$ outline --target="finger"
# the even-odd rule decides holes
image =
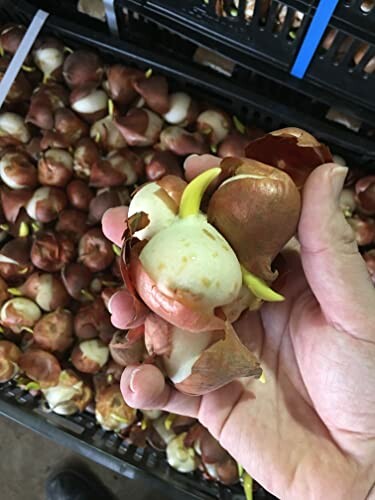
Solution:
[[[128,207],[124,206],[119,207],[111,208],[107,210],[104,214],[102,218],[102,229],[105,236],[111,241],[120,247],[122,244],[122,238],[126,225],[127,218],[128,212]]]
[[[186,158],[184,163],[185,177],[188,182],[203,172],[211,168],[216,167],[219,165],[222,159],[216,156],[208,154],[199,155],[193,154]]]
[[[126,290],[121,290],[114,294],[109,301],[108,305],[108,309],[111,315],[111,323],[117,328],[122,329],[135,328],[142,325],[147,317],[148,311],[146,307]]]
[[[301,245],[301,257],[304,270],[309,283],[328,321],[332,324],[361,338],[375,337],[374,330],[375,291],[363,259],[359,253],[353,232],[339,207],[338,203],[347,171],[346,168],[332,164],[327,164],[319,167],[310,175],[304,188],[302,212],[299,227],[299,238]]]
[[[196,418],[198,414],[201,398],[192,396],[185,395],[177,391],[167,384],[162,373],[156,366],[146,364],[138,367],[132,366],[127,367],[122,374],[121,383],[121,390],[126,403],[133,408],[144,409],[161,409],[170,412]]]

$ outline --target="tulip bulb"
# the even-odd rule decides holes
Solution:
[[[54,230],[64,233],[70,237],[74,241],[78,241],[87,230],[87,213],[74,209],[65,209],[60,212],[58,220]]]
[[[168,92],[168,84],[166,79],[164,76],[156,75],[148,78],[143,75],[142,77],[134,80],[134,89],[140,94],[149,109],[161,115],[167,112],[170,106]]]
[[[14,333],[19,334],[25,329],[33,328],[34,324],[41,318],[41,312],[39,308],[34,302],[27,298],[21,297],[17,297],[7,301],[1,308],[0,315],[1,324],[5,327],[10,329]]]
[[[107,95],[103,90],[97,89],[93,89],[89,86],[84,88],[80,87],[74,90],[71,94],[70,99],[72,109],[76,112],[83,118],[90,123],[93,123],[106,115],[108,106],[108,99]]]
[[[89,178],[91,172],[92,166],[96,163],[100,161],[100,156],[99,151],[94,141],[89,138],[82,138],[78,143],[74,153],[74,171],[77,177],[85,179]]]
[[[47,186],[64,187],[69,181],[73,174],[73,159],[69,152],[62,149],[53,148],[55,149],[50,149],[45,152],[40,159],[38,165],[38,178],[40,183]]]
[[[0,176],[3,182],[9,187],[16,190],[29,188],[35,188],[38,182],[36,169],[25,154],[18,152],[10,152],[2,155],[0,162]]]
[[[107,363],[109,356],[109,349],[101,340],[97,339],[87,340],[83,341],[74,348],[71,355],[71,359],[72,363],[76,369],[84,373],[96,373]]]
[[[15,282],[25,277],[32,271],[33,267],[30,258],[30,243],[27,238],[16,238],[6,243],[2,248],[0,252],[0,273],[3,278],[9,282]]]
[[[224,140],[230,132],[232,125],[230,117],[221,111],[211,109],[203,112],[197,117],[197,129],[206,136],[208,137],[210,144],[216,145]]]
[[[143,267],[161,290],[169,296],[173,296],[173,290],[183,290],[183,294],[193,302],[198,301],[204,307],[212,311],[217,307],[231,303],[238,296],[242,283],[242,278],[240,265],[234,252],[225,239],[207,221],[203,215],[179,219],[152,237],[140,254],[140,260]],[[173,262],[173,267],[169,264]]]
[[[209,149],[205,136],[197,132],[196,133],[192,133],[178,126],[170,126],[163,130],[160,135],[160,143],[162,149],[171,151],[173,153],[180,156],[186,156],[190,154],[201,154],[208,153]]]
[[[39,307],[43,310],[49,312],[60,307],[65,307],[69,301],[69,297],[60,279],[56,276],[52,274],[36,272],[31,275],[19,289],[24,296],[34,300]]]
[[[54,79],[59,79],[61,76],[62,68],[64,61],[64,46],[57,40],[52,38],[48,38],[39,43],[37,41],[36,47],[33,52],[33,57],[35,65],[42,71],[45,82],[51,78]]]
[[[22,353],[16,345],[11,342],[4,340],[0,340],[0,383],[4,383],[14,378],[19,372],[19,367],[18,363]]]
[[[92,280],[92,274],[87,267],[80,263],[74,262],[68,264],[61,270],[61,274],[62,280],[67,291],[71,297],[79,301],[85,302],[87,300],[84,291],[88,289],[90,284]],[[87,319],[91,322],[91,317]]]
[[[40,269],[47,272],[55,272],[61,270],[65,265],[73,260],[76,254],[74,241],[66,235],[62,233],[54,233],[49,231],[38,233],[33,243],[31,250],[31,260],[34,265]]]
[[[120,149],[126,147],[127,144],[125,139],[118,129],[112,116],[108,116],[95,122],[92,126],[90,130],[90,137],[102,148],[106,151],[109,151],[115,149]]]
[[[43,390],[43,394],[51,410],[58,415],[69,416],[79,412],[83,412],[91,401],[92,397],[92,391],[89,386],[80,379],[80,377],[71,370],[63,370],[60,374],[58,383],[57,385]]]
[[[104,72],[103,64],[98,54],[92,51],[83,49],[79,49],[68,55],[64,63],[63,70],[63,76],[67,85],[72,89],[89,85],[96,86],[100,84],[102,80]]]
[[[43,349],[47,351],[58,352],[64,352],[73,344],[73,317],[69,310],[58,309],[45,315],[35,324],[33,332],[34,341]]]
[[[196,104],[191,97],[187,94],[183,92],[177,92],[169,95],[169,109],[163,116],[166,122],[172,125],[186,126],[192,123],[196,118],[198,114],[198,108]]]
[[[31,379],[38,383],[41,389],[52,387],[57,385],[60,377],[61,369],[60,365],[56,357],[52,354],[41,349],[33,348],[23,353],[20,359],[19,364],[22,371]]]
[[[78,252],[80,261],[93,272],[97,272],[103,270],[111,264],[114,258],[114,254],[110,243],[103,234],[100,228],[93,228],[86,232],[82,237],[79,243],[79,247]]]
[[[41,187],[36,190],[26,206],[26,212],[31,218],[44,223],[50,222],[57,218],[58,214],[66,205],[67,201],[65,193],[61,190],[55,187]]]
[[[187,434],[185,432],[174,438],[169,442],[166,449],[167,461],[169,465],[178,471],[184,473],[188,473],[192,472],[198,468],[199,460],[193,448],[185,446],[184,442]]]
[[[158,141],[160,133],[162,129],[163,121],[157,114],[147,109],[143,109],[132,108],[127,114],[127,115],[116,120],[116,124],[120,132],[129,146],[150,146],[154,144]]]
[[[142,72],[136,69],[123,66],[118,64],[109,67],[107,71],[107,80],[104,85],[104,86],[110,97],[114,102],[123,108],[130,104],[135,98],[137,94],[133,85],[135,79],[142,76]]]
[[[0,36],[0,46],[3,51],[12,55],[17,51],[18,47],[21,42],[26,31],[26,29],[24,26],[12,23],[4,26],[1,31]]]
[[[77,179],[70,182],[67,186],[66,191],[68,199],[70,205],[79,210],[85,211],[89,210],[90,203],[94,197],[94,195],[92,191],[89,187],[84,181]]]
[[[97,391],[95,399],[96,404],[95,413],[97,422],[101,425],[104,430],[120,433],[129,427],[136,420],[136,410],[127,406],[122,396],[119,384],[114,384]]]
[[[28,143],[30,139],[30,135],[29,131],[26,126],[22,117],[14,113],[9,112],[5,112],[0,114],[0,145],[16,144],[16,145],[20,143],[24,144]]]

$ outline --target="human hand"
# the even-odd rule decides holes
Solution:
[[[279,497],[291,499],[365,499],[375,481],[375,338],[375,292],[350,228],[338,207],[338,200],[347,170],[331,163],[315,169],[306,183],[303,195],[303,205],[298,234],[300,249],[289,249],[284,252],[278,265],[280,276],[274,287],[287,298],[283,303],[265,304],[259,312],[245,314],[235,327],[244,343],[259,356],[266,378],[265,385],[256,380],[239,380],[202,397],[185,396],[166,383],[161,372],[152,365],[126,368],[122,378],[122,391],[128,405],[139,408],[161,408],[171,412],[196,417],[246,470],[264,487]],[[103,219],[103,231],[115,243],[120,244],[126,208],[116,208],[107,212]],[[129,317],[129,311],[124,302],[125,295],[120,292],[111,302],[113,322],[121,329]]]

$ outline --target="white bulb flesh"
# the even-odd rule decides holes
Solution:
[[[61,50],[54,48],[43,48],[35,51],[34,56],[34,61],[38,68],[42,71],[45,76],[49,76],[57,69],[63,65],[64,60],[64,56]]]
[[[60,415],[71,415],[77,412],[78,409],[76,403],[72,401],[75,396],[80,395],[82,388],[82,382],[78,382],[71,386],[59,385],[43,390],[43,393],[46,399],[48,404],[52,411]]]
[[[54,163],[58,163],[64,165],[65,168],[72,171],[73,169],[73,159],[70,153],[69,152],[62,149],[54,148],[52,148],[46,152],[44,156],[46,160],[51,162]]]
[[[10,136],[15,138],[23,143],[27,143],[30,139],[30,134],[26,126],[22,117],[14,113],[8,112],[0,114],[0,136]]]
[[[45,311],[51,311],[51,304],[53,297],[53,278],[51,274],[43,274],[40,280],[40,286],[38,287],[37,294],[35,300],[38,305]]]
[[[148,215],[149,223],[145,228],[135,232],[134,236],[140,240],[148,239],[149,240],[156,234],[170,225],[177,217],[175,212],[164,202],[163,198],[158,195],[162,189],[155,181],[142,187],[134,196],[129,206],[128,218],[137,213],[143,212]]]
[[[87,358],[96,363],[101,367],[102,367],[107,363],[109,355],[109,351],[108,347],[101,343],[100,343],[95,339],[89,340],[80,343],[80,349],[83,355]]]
[[[212,332],[202,332],[198,334],[195,332],[190,332],[173,326],[171,331],[172,337],[172,349],[169,356],[163,356],[163,361],[168,377],[175,383],[179,383],[186,379],[191,374],[193,366],[203,352],[211,342],[212,338]]]
[[[214,227],[208,223],[204,215],[194,215],[183,219],[177,218],[174,223],[156,234],[145,246],[140,255],[141,262],[145,270],[156,283],[159,289],[167,295],[172,296],[176,290],[186,292],[201,305],[211,309],[228,304],[236,299],[241,289],[242,279],[240,264],[234,252],[228,243]]]
[[[214,142],[219,143],[226,138],[229,132],[229,126],[226,119],[221,113],[214,110],[207,110],[200,114],[197,119],[197,123],[200,124],[205,125],[209,127],[213,130],[215,137],[216,141]]]
[[[76,101],[72,106],[72,107],[76,112],[85,114],[89,114],[97,112],[106,109],[108,101],[107,94],[102,90],[95,90],[88,95]]]
[[[184,444],[184,440],[186,436],[186,432],[181,434],[169,442],[166,449],[167,460],[170,466],[182,473],[186,473],[193,472],[197,467],[197,458],[193,448],[187,448]]]
[[[170,95],[169,101],[170,105],[168,112],[163,115],[165,120],[169,123],[175,125],[182,123],[187,117],[188,112],[191,102],[191,97],[187,94],[183,92],[177,92]]]
[[[0,176],[3,182],[9,187],[16,190],[19,189],[27,188],[28,186],[29,185],[18,184],[13,177],[8,175],[7,170],[12,164],[12,159],[15,155],[11,153],[9,153],[4,155],[3,156],[0,162]]]
[[[36,211],[38,202],[48,199],[50,192],[51,191],[49,187],[41,187],[35,191],[32,197],[29,201],[26,206],[26,211],[29,216],[33,219],[37,220],[37,215]]]
[[[6,321],[8,314],[8,309],[11,308],[15,310],[16,314],[22,317],[27,318],[28,322],[35,324],[41,317],[41,312],[38,306],[31,300],[27,298],[21,297],[17,297],[7,301],[1,308],[0,317],[1,321]]]

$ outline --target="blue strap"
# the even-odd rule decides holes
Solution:
[[[292,76],[299,78],[303,78],[310,63],[314,55],[320,41],[327,27],[331,17],[337,5],[339,0],[320,0],[320,2],[298,53],[293,66],[290,72]]]

